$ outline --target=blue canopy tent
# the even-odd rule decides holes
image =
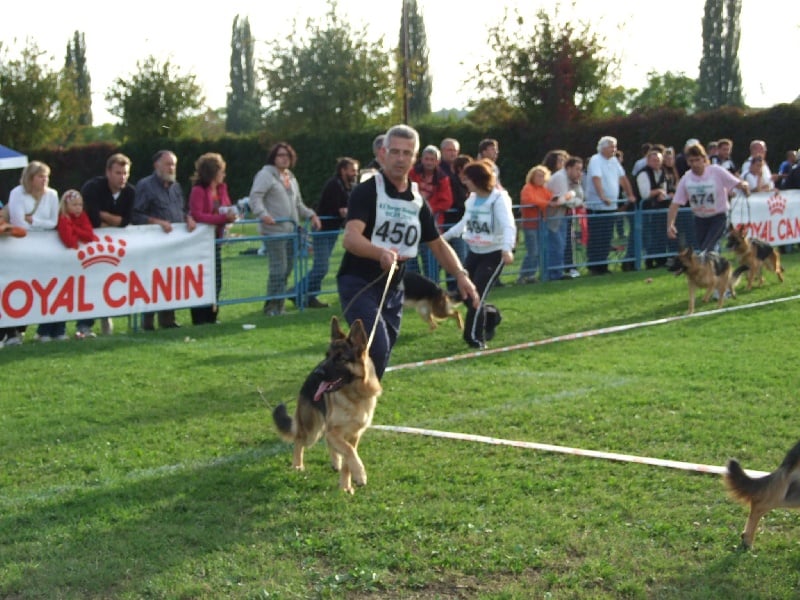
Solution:
[[[12,149],[2,145],[0,145],[0,170],[23,168],[28,165],[28,157]]]

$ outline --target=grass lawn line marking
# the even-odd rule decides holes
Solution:
[[[767,300],[749,304],[728,307],[699,312],[690,315],[684,314],[652,320],[606,327],[556,336],[549,338],[492,349],[482,350],[444,357],[401,364],[387,367],[385,371],[389,372],[444,363],[530,348],[558,342],[575,340],[651,326],[665,324],[691,318],[696,318],[720,314],[739,310],[755,308],[788,301],[800,299],[800,295],[790,296],[790,297]]]
[[[518,441],[477,435],[400,426],[378,425],[371,425],[372,429],[398,433],[403,433],[497,445],[509,446],[551,452],[626,462],[720,475],[726,473],[726,468],[718,466],[669,460],[625,454],[613,453],[531,442]],[[752,477],[768,476],[768,472],[749,470],[745,471]]]

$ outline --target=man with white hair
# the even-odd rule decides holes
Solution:
[[[617,139],[611,136],[603,136],[598,143],[597,152],[589,161],[587,172],[587,184],[585,206],[588,214],[589,240],[587,251],[588,267],[591,274],[596,275],[609,273],[607,262],[613,233],[613,218],[609,215],[616,210],[621,186],[628,198],[635,198],[632,188],[623,168],[616,156],[617,146]]]

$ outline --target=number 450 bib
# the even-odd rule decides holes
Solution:
[[[388,249],[394,252],[401,258],[412,258],[417,256],[421,228],[419,213],[423,203],[423,199],[415,182],[411,182],[411,189],[414,199],[408,200],[391,198],[386,193],[382,173],[375,173],[375,177],[377,196],[375,225],[370,241],[377,246]]]

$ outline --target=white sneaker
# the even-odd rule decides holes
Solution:
[[[75,334],[75,339],[80,339],[95,338],[96,335],[89,327],[83,326],[78,328]]]
[[[34,339],[39,342],[46,343],[52,341],[51,337],[47,335],[39,335],[37,334]]]
[[[569,272],[569,276],[572,278],[576,278],[580,277],[580,273],[576,268],[572,268]]]
[[[10,337],[5,339],[4,344],[4,346],[8,347],[9,346],[14,346],[21,345],[22,341],[20,337],[16,336],[12,337]]]
[[[69,336],[66,334],[63,334],[56,336],[54,339],[58,341],[62,341],[69,340]]]

